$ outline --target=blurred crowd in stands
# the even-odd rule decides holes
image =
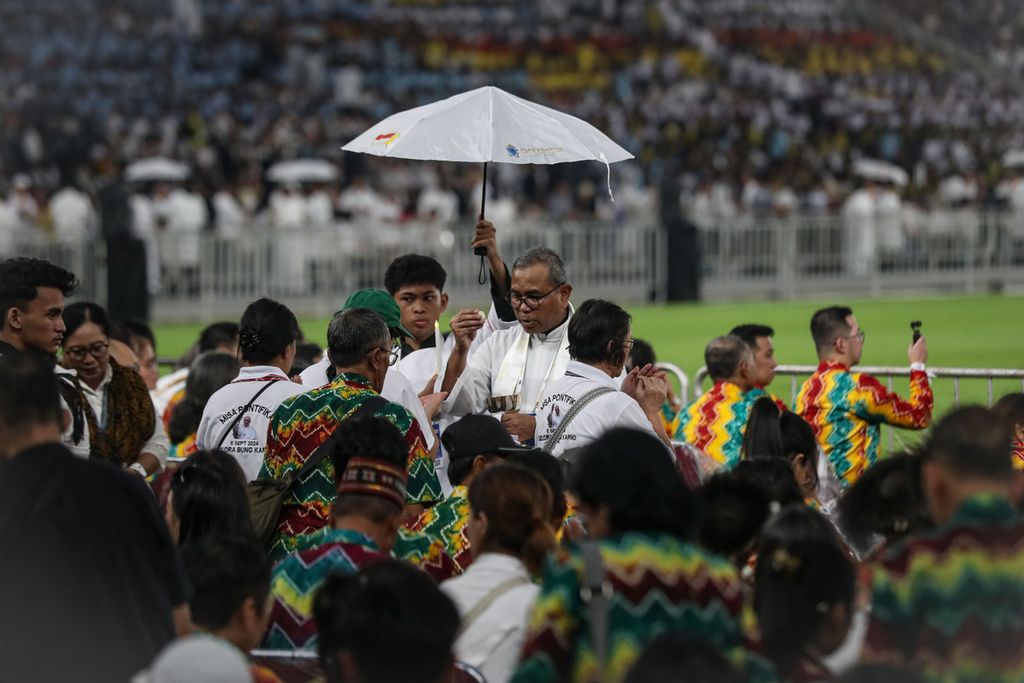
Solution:
[[[489,83],[571,113],[596,125],[638,157],[612,169],[618,202],[607,201],[602,165],[496,166],[489,185],[495,218],[593,219],[620,220],[653,213],[664,180],[680,181],[682,202],[693,222],[726,220],[743,213],[758,216],[837,212],[859,183],[850,170],[859,158],[878,158],[902,166],[911,178],[901,197],[922,209],[1024,205],[1014,173],[1001,163],[1005,151],[1023,147],[1024,98],[992,84],[976,69],[865,21],[829,0],[786,0],[768,4],[739,0],[460,2],[311,0],[252,4],[236,0],[8,1],[0,9],[6,36],[0,55],[0,227],[41,227],[73,240],[94,230],[95,193],[133,160],[161,154],[188,163],[193,176],[182,188],[139,186],[161,226],[161,204],[188,204],[181,230],[215,228],[227,237],[251,225],[319,225],[350,217],[380,222],[467,217],[476,214],[481,170],[471,165],[408,162],[341,153],[340,146],[388,114]],[[889,7],[944,40],[1010,67],[1020,61],[1013,46],[1019,11],[993,0],[991,13],[961,2],[924,3],[904,0]],[[266,183],[265,171],[274,161],[304,157],[327,158],[341,165],[341,180],[328,186],[287,188]]]

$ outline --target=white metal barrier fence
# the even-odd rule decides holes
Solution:
[[[744,217],[715,221],[699,231],[704,295],[713,298],[744,296],[759,298],[791,298],[834,293],[876,295],[891,291],[984,291],[995,286],[1024,286],[1024,217],[1008,212],[949,211],[918,212],[918,219],[857,221],[837,216]]]
[[[951,379],[953,384],[953,406],[959,406],[961,401],[961,380],[986,380],[987,403],[990,407],[996,399],[994,388],[997,380],[1019,380],[1020,390],[1024,393],[1024,369],[980,368],[952,368],[930,367],[926,370],[931,379]],[[788,376],[790,380],[790,406],[795,400],[800,387],[799,378],[808,377],[817,370],[817,366],[807,365],[779,365],[776,369],[776,376]],[[857,366],[856,371],[880,378],[885,378],[889,389],[893,391],[893,378],[898,377],[910,377],[910,367],[868,366]],[[703,393],[703,383],[708,377],[707,368],[701,367],[694,376],[693,397],[698,399]]]
[[[435,257],[447,270],[446,292],[460,305],[487,302],[490,291],[478,283],[480,260],[470,251],[471,231],[465,226],[455,231],[435,224],[407,224],[377,228],[346,224],[327,230],[259,232],[231,240],[204,233],[184,237],[194,243],[185,247],[180,236],[163,235],[160,244],[164,274],[162,290],[154,303],[157,316],[164,319],[210,318],[237,314],[249,302],[263,295],[279,298],[301,313],[329,316],[354,290],[371,287],[382,288],[386,268],[395,257],[412,252]],[[658,258],[663,251],[663,232],[654,224],[613,225],[572,223],[563,225],[535,224],[502,231],[500,247],[508,262],[527,247],[548,246],[560,254],[566,263],[573,286],[583,297],[602,297],[625,301],[646,301],[665,289]]]

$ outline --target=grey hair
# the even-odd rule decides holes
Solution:
[[[540,264],[546,265],[549,273],[549,279],[554,285],[559,286],[566,284],[568,280],[564,263],[561,257],[552,249],[545,247],[532,247],[521,253],[513,263],[512,271]]]
[[[740,337],[733,335],[725,335],[713,339],[707,346],[704,354],[706,367],[709,375],[714,382],[725,380],[735,375],[742,361],[752,362],[753,354],[750,348]]]
[[[333,365],[343,367],[356,365],[360,363],[367,352],[376,347],[387,347],[390,341],[390,333],[384,319],[376,312],[367,308],[353,308],[336,313],[329,325],[327,334],[328,354]]]

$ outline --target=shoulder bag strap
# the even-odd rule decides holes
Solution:
[[[294,481],[299,481],[319,465],[322,460],[332,451],[337,440],[337,426],[334,431],[317,449],[298,471],[295,476]],[[377,394],[367,399],[354,411],[339,422],[357,419],[370,415],[390,402]]]
[[[469,612],[463,617],[459,628],[456,634],[456,639],[460,638],[478,618],[488,610],[498,598],[516,587],[530,583],[526,578],[520,577],[514,577],[495,587],[477,602]]]
[[[583,409],[587,405],[597,398],[605,394],[617,391],[616,389],[605,386],[597,387],[583,394],[573,405],[559,424],[554,433],[548,438],[547,443],[549,449],[553,449],[564,434],[568,426],[573,420]]]
[[[223,432],[214,449],[220,449],[222,445],[239,421],[260,396],[272,385],[283,380],[279,379],[275,379],[267,382],[245,405],[230,424],[225,432]]]
[[[580,545],[584,564],[584,583],[580,592],[585,608],[597,666],[596,668],[599,682],[604,679],[604,670],[607,656],[608,618],[608,601],[612,593],[611,584],[605,579],[605,570],[598,544],[590,540]]]

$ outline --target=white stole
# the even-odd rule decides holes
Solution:
[[[520,394],[524,382],[531,335],[519,326],[518,337],[506,353],[498,373],[492,384],[491,393],[492,397]],[[521,401],[519,412],[526,414],[535,414],[537,406],[543,397],[546,386],[552,377],[562,377],[570,360],[567,326],[563,332],[558,351],[554,356],[538,392],[530,406]]]

